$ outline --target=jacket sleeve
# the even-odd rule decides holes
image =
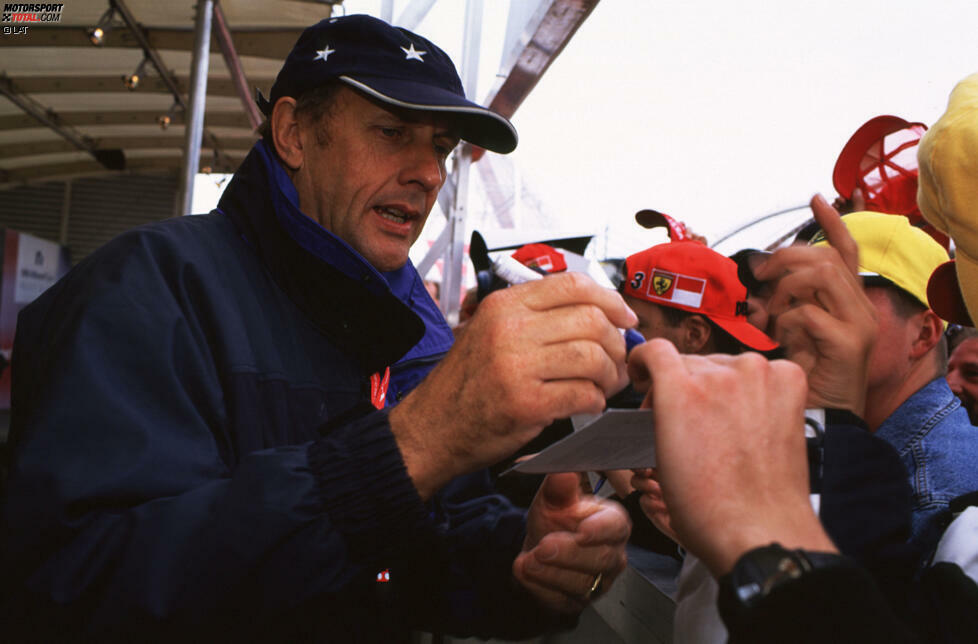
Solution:
[[[760,644],[781,642],[816,643],[834,642],[855,644],[913,642],[919,641],[897,617],[889,607],[870,575],[853,563],[816,570],[779,586],[751,608],[739,607],[728,584],[722,582],[718,600],[718,607],[729,633],[731,643],[748,642]]]
[[[512,571],[513,560],[520,551],[525,535],[525,511],[514,506],[503,496],[492,493],[492,484],[487,471],[483,470],[454,479],[432,502],[432,513],[439,525],[439,533],[431,548],[418,548],[410,558],[395,563],[391,569],[392,583],[397,594],[398,610],[406,612],[405,621],[417,629],[465,637],[522,639],[545,632],[571,628],[576,624],[576,617],[556,613],[542,605],[515,581]]]
[[[364,577],[372,581],[383,562],[411,550],[434,527],[406,472],[384,413],[374,411],[310,443],[256,450],[230,466],[222,457],[221,434],[226,412],[209,336],[194,320],[203,306],[193,274],[170,258],[161,259],[143,234],[127,234],[77,268],[21,314],[15,348],[11,467],[0,527],[5,624],[18,623],[35,637],[83,628],[95,634],[136,632],[151,624],[161,633],[203,623],[244,624],[269,620],[323,594],[340,593]]]

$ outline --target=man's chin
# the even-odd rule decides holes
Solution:
[[[388,272],[397,270],[403,267],[408,261],[408,254],[405,250],[404,252],[394,252],[374,253],[365,257],[372,266],[380,272]]]

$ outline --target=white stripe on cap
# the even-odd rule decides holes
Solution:
[[[698,308],[701,306],[703,295],[703,291],[693,291],[680,289],[678,286],[674,289],[671,300],[672,302],[693,308]]]
[[[438,111],[488,116],[505,126],[513,136],[514,142],[518,141],[518,135],[515,129],[507,119],[484,107],[470,106],[436,106],[406,102],[386,95],[357,80],[345,75],[340,75],[338,79],[357,88],[366,93],[387,103],[406,108],[425,111]]]

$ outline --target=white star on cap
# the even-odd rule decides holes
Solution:
[[[335,52],[336,50],[330,49],[328,45],[324,45],[324,48],[321,50],[316,50],[316,55],[313,60],[321,60],[326,61],[329,55]]]
[[[424,62],[422,56],[426,54],[426,51],[416,51],[412,42],[409,48],[400,47],[404,51],[406,55],[406,60],[416,60],[420,62]]]

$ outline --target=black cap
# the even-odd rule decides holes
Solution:
[[[450,114],[463,140],[495,152],[507,153],[515,149],[518,140],[516,130],[506,118],[468,100],[454,65],[445,52],[423,37],[367,15],[353,15],[326,19],[306,29],[300,36],[279,72],[268,100],[259,93],[257,103],[264,114],[269,117],[276,101],[283,96],[295,97],[334,78],[381,102],[401,108]]]

